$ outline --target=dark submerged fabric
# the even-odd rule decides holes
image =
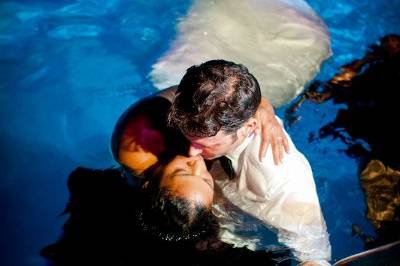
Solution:
[[[289,254],[269,253],[263,251],[254,252],[244,248],[232,248],[229,244],[224,244],[217,249],[211,249],[200,251],[195,248],[194,243],[185,242],[175,243],[160,241],[145,234],[136,226],[136,216],[137,210],[140,206],[140,194],[137,187],[129,186],[119,169],[96,170],[84,168],[78,168],[69,175],[68,186],[70,193],[70,198],[64,213],[70,215],[63,228],[63,233],[60,239],[42,249],[41,254],[53,265],[61,266],[68,265],[151,265],[160,263],[179,265],[277,265],[277,261]],[[278,265],[289,265],[287,261]]]

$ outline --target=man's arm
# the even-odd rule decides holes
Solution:
[[[329,265],[330,255],[330,248],[329,237],[321,210],[311,168],[307,160],[296,148],[288,136],[291,152],[285,156],[282,164],[278,165],[273,164],[271,151],[267,152],[267,158],[270,159],[259,163],[257,159],[259,143],[259,137],[254,140],[248,148],[248,152],[246,161],[250,164],[244,176],[245,180],[241,180],[240,184],[242,191],[250,190],[252,192],[246,195],[255,195],[252,202],[256,199],[255,206],[260,202],[260,205],[253,209],[260,209],[256,212],[251,212],[252,208],[248,206],[245,211],[248,211],[264,222],[267,226],[271,226],[276,229],[279,242],[291,248],[297,259],[301,262],[312,262],[317,265]]]
[[[287,200],[282,204],[280,216],[275,222],[275,226],[278,230],[278,239],[293,250],[294,255],[299,259],[302,264],[300,265],[331,265],[327,262],[330,260],[330,252],[329,236],[326,230],[326,226],[318,203],[314,202],[303,202],[296,198],[289,196]]]
[[[294,254],[299,261],[303,263],[307,262],[316,265],[329,265],[331,250],[330,244],[325,222],[321,210],[311,168],[306,158],[293,146],[291,146],[291,153],[285,157],[283,164],[279,166],[263,163],[264,177],[272,177],[269,181],[274,183],[274,189],[270,199],[270,203],[268,211],[264,212],[262,219],[278,230],[278,240],[282,243],[291,248]]]

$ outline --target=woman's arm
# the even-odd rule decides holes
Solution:
[[[282,126],[276,118],[274,110],[272,106],[266,98],[262,97],[262,99],[258,109],[256,113],[256,117],[259,126],[256,133],[261,134],[261,143],[259,151],[259,159],[260,161],[265,157],[268,146],[271,144],[272,151],[274,162],[277,165],[281,163],[284,156],[284,150],[287,154],[289,151],[289,145],[287,137],[286,137]]]

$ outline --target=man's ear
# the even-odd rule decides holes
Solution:
[[[244,131],[247,137],[248,136],[250,135],[256,130],[257,126],[257,119],[255,117],[251,117],[248,121],[246,121],[243,127],[244,129]]]

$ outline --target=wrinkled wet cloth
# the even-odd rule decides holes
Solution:
[[[252,234],[256,237],[248,238],[249,231],[243,223],[245,219],[236,211],[239,209],[260,220],[263,224],[277,233],[278,241],[291,248],[296,258],[300,261],[313,261],[320,265],[329,265],[331,249],[325,222],[321,211],[311,168],[306,158],[296,148],[288,136],[290,147],[290,153],[286,155],[282,163],[278,166],[273,163],[271,148],[268,150],[266,158],[259,163],[258,154],[260,143],[260,135],[252,135],[231,153],[226,155],[231,161],[237,177],[232,180],[224,176],[222,168],[215,164],[210,170],[221,192],[220,198],[216,198],[214,206],[214,213],[219,219],[221,231],[220,236],[223,241],[238,246],[246,246],[251,249],[266,249],[265,243],[256,239],[257,234]],[[229,207],[229,203],[233,204],[236,208]]]

